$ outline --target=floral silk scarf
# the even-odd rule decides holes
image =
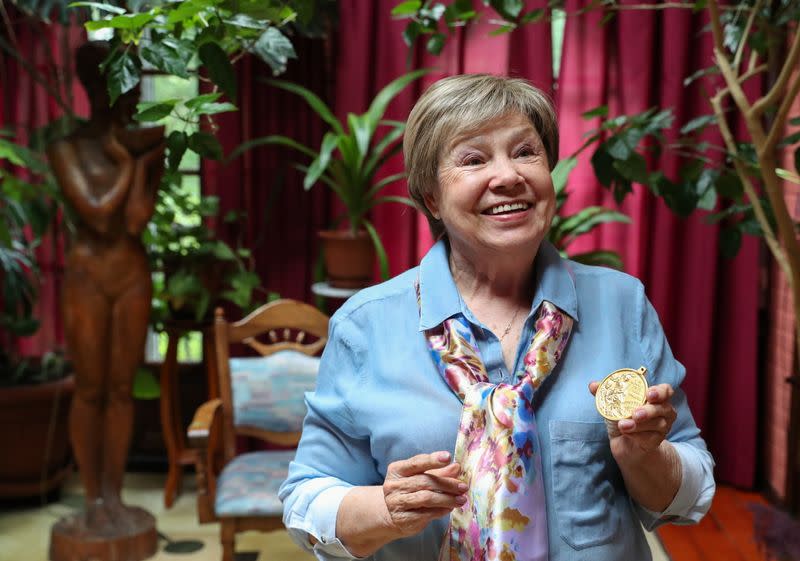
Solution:
[[[446,382],[464,403],[453,460],[462,466],[462,479],[469,487],[466,504],[452,511],[449,528],[439,556],[439,561],[546,561],[548,556],[548,538],[545,499],[538,434],[532,403],[534,391],[552,371],[565,349],[573,323],[572,318],[545,300],[539,309],[535,332],[524,359],[524,370],[515,384],[491,384],[480,357],[477,344],[467,321],[460,315],[448,319],[438,326],[425,332],[431,354]]]

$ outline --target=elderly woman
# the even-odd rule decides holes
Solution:
[[[285,524],[293,538],[321,559],[371,558],[386,561],[463,560],[650,560],[642,525],[649,530],[664,522],[693,523],[708,510],[714,491],[713,464],[679,387],[685,370],[673,357],[656,314],[638,280],[617,271],[567,261],[544,239],[554,214],[555,195],[550,173],[558,158],[558,133],[555,113],[546,96],[523,80],[484,75],[463,75],[440,80],[428,89],[410,113],[403,147],[410,191],[438,240],[417,268],[354,296],[334,315],[315,393],[308,398],[308,413],[297,455],[281,491]],[[598,381],[613,370],[647,368],[647,401],[628,418],[608,423],[598,414],[593,397]]]

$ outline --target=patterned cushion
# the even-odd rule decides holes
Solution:
[[[287,451],[264,451],[247,453],[236,457],[224,468],[217,481],[215,508],[217,516],[226,517],[250,515],[261,516],[282,516],[282,504],[278,497],[279,487],[287,477],[289,465],[295,454],[295,450]]]
[[[319,362],[319,357],[312,357],[296,351],[285,350],[266,357],[248,358],[231,358],[230,363],[234,408],[234,421],[236,425],[249,425],[276,432],[287,432],[300,431],[306,413],[304,393],[315,388]]]

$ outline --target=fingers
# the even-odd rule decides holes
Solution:
[[[655,431],[666,435],[669,431],[677,416],[675,409],[668,403],[660,403],[658,404],[650,404],[640,407],[635,410],[632,418],[619,421],[618,425],[620,432],[625,433]]]
[[[589,390],[592,395],[595,395],[598,387],[599,387],[599,382],[595,381],[593,381],[589,383]]]
[[[389,492],[398,492],[413,493],[419,491],[429,491],[443,494],[456,495],[463,494],[468,489],[467,485],[457,478],[436,476],[427,473],[418,475],[391,480],[387,479],[384,485]]]
[[[663,403],[669,401],[674,394],[674,390],[670,384],[660,384],[649,388],[648,389],[646,399],[648,403]]]
[[[430,454],[420,454],[408,459],[394,462],[389,465],[387,469],[387,478],[392,476],[397,477],[408,477],[447,466],[450,460],[450,453],[445,451],[441,451]]]

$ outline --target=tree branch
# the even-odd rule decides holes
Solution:
[[[732,163],[743,185],[744,190],[753,207],[755,216],[764,233],[765,241],[776,261],[791,284],[792,280],[791,268],[785,254],[778,241],[764,210],[755,188],[750,179],[744,166],[740,160],[735,140],[728,126],[722,106],[722,99],[725,94],[724,90],[716,94],[710,101],[713,108],[721,134],[730,154],[733,156]]]
[[[756,16],[761,7],[763,0],[757,0],[748,18],[748,20],[742,34],[733,63],[733,69],[738,74],[740,65],[744,50]]]
[[[778,99],[782,94],[790,78],[793,71],[797,68],[798,62],[800,62],[800,29],[795,34],[791,48],[777,79],[768,93],[753,104],[753,112],[756,117],[760,117],[766,109],[776,103]]]
[[[715,50],[724,53],[724,48],[723,35],[720,18],[719,6],[716,0],[708,0],[708,7],[710,20],[714,42]]]
[[[786,95],[784,96],[778,111],[771,124],[764,148],[765,152],[776,149],[780,135],[783,133],[788,115],[792,105],[800,92],[800,70],[794,78],[794,81]]]

